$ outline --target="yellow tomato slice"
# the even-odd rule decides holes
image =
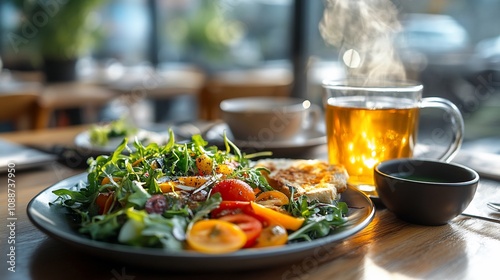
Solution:
[[[254,211],[256,215],[263,217],[274,223],[281,225],[287,229],[295,231],[299,229],[302,225],[305,219],[301,218],[296,218],[292,216],[281,213],[272,209],[266,207],[254,202],[250,202],[251,206]]]
[[[162,193],[173,192],[175,189],[175,183],[171,181],[166,181],[168,182],[163,182],[158,184],[160,189],[161,189]]]
[[[262,192],[256,197],[255,202],[265,206],[281,206],[289,204],[289,199],[285,194],[281,192],[276,190],[271,190],[273,191],[268,191]]]
[[[256,241],[254,248],[258,248],[274,246],[280,246],[286,244],[288,240],[288,235],[286,229],[282,226],[278,224],[271,224],[264,228],[259,236]]]
[[[101,185],[103,185],[111,183],[111,181],[109,177],[104,177],[101,182]],[[114,177],[112,178],[114,182],[118,183],[123,179],[119,177],[118,177]]]
[[[244,246],[247,240],[246,234],[235,224],[225,221],[214,219],[209,219],[196,222],[188,231],[186,235],[186,239],[189,247],[197,251],[205,253],[214,254],[229,253],[238,250]]]

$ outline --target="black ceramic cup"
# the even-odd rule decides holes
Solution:
[[[374,177],[377,190],[381,202],[400,219],[413,223],[424,225],[443,225],[463,212],[471,202],[475,194],[479,180],[479,175],[474,170],[461,165],[437,161],[404,158],[385,161],[377,165],[374,170]]]

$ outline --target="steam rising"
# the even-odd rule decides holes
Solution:
[[[323,18],[319,26],[320,33],[326,42],[338,48],[341,60],[345,65],[348,78],[362,78],[366,81],[383,80],[387,79],[396,80],[405,80],[406,76],[403,66],[397,55],[393,44],[394,36],[401,28],[397,17],[398,13],[397,9],[390,0],[327,0]]]

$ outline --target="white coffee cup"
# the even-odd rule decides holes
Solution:
[[[305,99],[289,97],[243,97],[239,98],[228,99],[221,102],[220,106],[222,113],[222,118],[226,123],[235,139],[240,140],[266,142],[291,140],[305,132],[314,128],[317,123],[320,119],[321,112],[320,107]]]

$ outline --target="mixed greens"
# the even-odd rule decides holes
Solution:
[[[282,241],[284,230],[285,241],[270,242],[269,246],[315,239],[325,236],[347,221],[347,205],[340,201],[330,204],[308,201],[306,197],[276,201],[269,194],[266,206],[271,202],[271,207],[264,207],[256,202],[261,194],[275,192],[264,177],[268,169],[253,166],[252,158],[270,155],[266,153],[244,154],[224,135],[225,150],[210,145],[199,135],[195,135],[190,142],[176,143],[174,133],[169,130],[169,141],[164,145],[152,143],[145,146],[136,139],[131,150],[126,137],[112,154],[89,159],[87,180],[70,189],[60,189],[53,191],[58,197],[53,204],[68,208],[78,226],[78,231],[96,240],[135,246],[163,248],[174,251],[192,249],[208,253],[219,253],[232,251],[217,251],[221,247],[213,248],[214,241],[204,239],[220,237],[216,235],[227,228],[230,235],[241,236],[240,229],[232,228],[226,221],[230,221],[237,227],[252,225],[252,233],[244,229],[245,237],[233,248],[265,247],[258,240],[266,228],[273,237],[280,231]],[[249,188],[249,199],[240,195]],[[259,229],[259,236],[249,236]],[[236,193],[233,189],[242,187]],[[258,226],[253,220],[259,220]],[[227,199],[231,195],[236,198]]]

